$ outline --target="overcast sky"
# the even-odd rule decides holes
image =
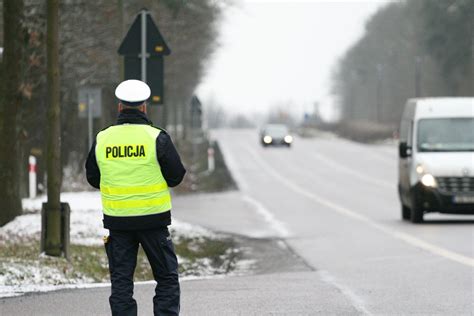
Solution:
[[[276,104],[291,104],[292,109],[300,115],[305,112],[312,112],[314,102],[323,104],[325,114],[330,116],[334,101],[330,98],[331,75],[337,62],[348,48],[363,34],[364,25],[369,16],[382,6],[394,0],[367,0],[363,1],[349,0],[276,0],[235,0],[236,4],[226,9],[219,31],[219,47],[208,63],[207,74],[197,92],[204,103],[212,98],[231,112],[266,113],[270,107]]]

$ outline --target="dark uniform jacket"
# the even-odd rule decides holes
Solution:
[[[179,155],[170,137],[166,132],[162,130],[156,140],[156,155],[163,175],[169,187],[177,186],[182,180],[186,172]],[[105,228],[113,230],[145,230],[170,225],[171,223],[171,215],[170,211],[157,214],[142,216],[120,217],[109,216],[104,214],[103,224]],[[95,141],[90,151],[85,165],[87,180],[91,186],[100,189],[100,171],[96,160],[95,151]],[[146,114],[138,110],[130,109],[125,109],[119,114],[116,126],[125,123],[136,124],[143,124],[152,125]]]

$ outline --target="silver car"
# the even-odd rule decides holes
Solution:
[[[261,144],[265,147],[272,145],[275,146],[285,146],[290,147],[293,141],[293,137],[290,134],[289,130],[287,126],[282,124],[266,124],[261,130],[260,136]]]

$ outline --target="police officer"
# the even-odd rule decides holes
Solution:
[[[137,253],[140,243],[144,250],[151,266],[154,277],[157,283],[153,300],[155,315],[178,315],[180,307],[180,290],[178,278],[178,266],[177,259],[167,226],[171,224],[171,199],[169,188],[177,185],[181,182],[186,171],[174,146],[169,135],[163,130],[152,125],[146,114],[146,101],[150,96],[150,89],[146,83],[138,80],[126,80],[118,85],[114,93],[119,100],[118,108],[119,112],[117,124],[102,130],[97,136],[88,156],[86,164],[87,181],[94,187],[100,189],[102,199],[104,227],[110,230],[110,236],[104,238],[111,279],[111,295],[109,299],[112,315],[137,315],[137,305],[133,297],[133,276],[137,261]]]

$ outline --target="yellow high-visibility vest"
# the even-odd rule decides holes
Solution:
[[[137,124],[124,124],[110,127],[102,131],[97,135],[95,153],[101,176],[100,181],[100,189],[104,214],[111,216],[135,216],[150,215],[165,212],[171,209],[171,198],[168,186],[162,174],[156,155],[156,140],[161,130],[149,125]]]

